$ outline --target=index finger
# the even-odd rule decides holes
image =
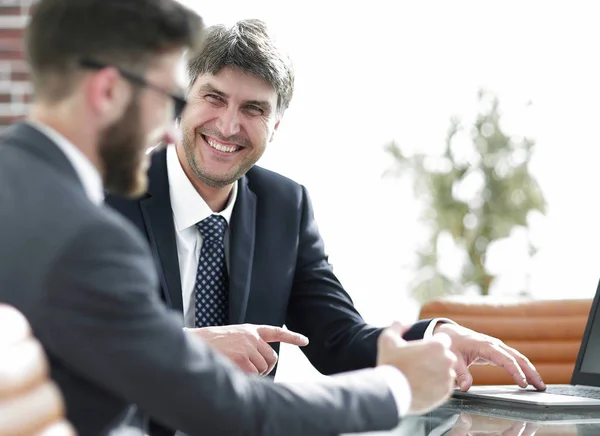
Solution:
[[[508,353],[514,357],[526,377],[527,381],[534,386],[538,390],[543,391],[547,388],[540,375],[535,368],[531,362],[525,356],[515,349],[510,347],[502,342],[501,347]]]
[[[266,342],[281,342],[299,346],[304,346],[308,345],[309,341],[307,337],[298,333],[287,330],[280,327],[264,325],[257,328],[257,332],[261,338]]]
[[[521,368],[513,356],[501,347],[488,344],[489,345],[479,350],[479,357],[480,357],[496,365],[504,368],[520,387],[524,388],[528,385],[527,380]]]

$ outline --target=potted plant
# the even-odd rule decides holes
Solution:
[[[389,143],[385,149],[394,159],[393,173],[400,176],[412,176],[416,196],[424,202],[423,218],[429,231],[429,238],[417,252],[416,276],[411,285],[412,295],[421,303],[446,294],[462,294],[468,289],[476,289],[480,295],[489,295],[496,277],[485,263],[490,247],[496,242],[509,237],[515,228],[529,229],[528,217],[533,210],[545,214],[546,202],[539,185],[530,172],[530,160],[535,147],[535,142],[527,138],[519,139],[511,138],[501,127],[501,116],[498,99],[482,90],[479,95],[480,102],[491,102],[478,116],[472,126],[464,126],[456,117],[451,120],[442,156],[431,156],[419,153],[407,157],[396,142]],[[439,240],[449,235],[463,255],[462,268],[452,277],[439,268]],[[529,238],[526,248],[528,257],[535,256],[536,248]],[[469,141],[456,141],[459,133],[463,135],[468,132]],[[470,157],[464,160],[465,152],[464,147],[471,148],[465,153]],[[528,293],[525,288],[521,293]]]

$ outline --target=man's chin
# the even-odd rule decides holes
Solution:
[[[194,172],[197,178],[206,185],[215,188],[221,188],[229,186],[241,178],[248,170],[243,171],[238,167],[228,167],[226,168],[208,168],[203,171],[198,170]]]
[[[208,176],[204,175],[200,180],[206,185],[212,188],[223,188],[230,185],[238,179],[236,179],[229,177],[228,178],[222,177]]]

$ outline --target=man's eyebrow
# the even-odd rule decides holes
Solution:
[[[225,93],[221,91],[211,84],[209,83],[205,83],[207,84],[202,85],[198,91],[198,93],[203,93],[208,92],[213,93],[219,95],[223,97],[228,97]]]
[[[199,94],[208,93],[212,93],[220,96],[224,98],[230,97],[224,92],[218,89],[213,85],[209,83],[205,83],[199,88],[198,92]],[[266,100],[248,100],[244,101],[244,105],[253,105],[261,107],[264,111],[268,113],[272,112],[272,106],[270,102]]]

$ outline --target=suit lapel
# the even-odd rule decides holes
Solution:
[[[239,181],[238,194],[231,218],[230,234],[229,303],[230,311],[229,318],[230,324],[239,324],[244,322],[249,294],[253,261],[255,236],[256,204],[256,195],[249,189],[247,177],[243,176]]]
[[[150,243],[155,259],[159,259],[157,266],[160,273],[164,297],[169,307],[183,313],[182,290],[173,216],[169,193],[169,185],[166,161],[166,149],[152,155],[152,164],[149,171],[149,184],[148,195],[140,201],[142,214],[148,233]]]

